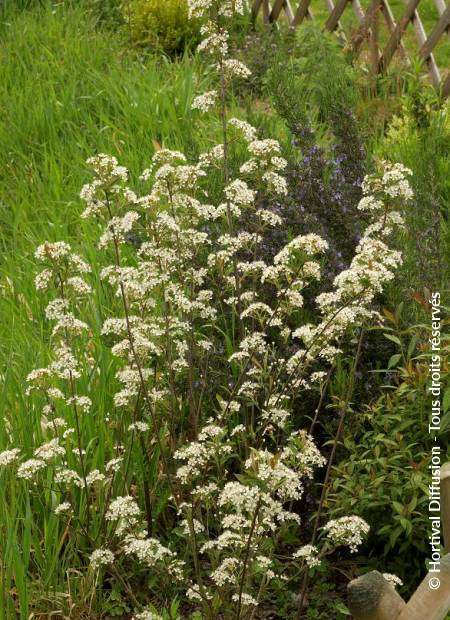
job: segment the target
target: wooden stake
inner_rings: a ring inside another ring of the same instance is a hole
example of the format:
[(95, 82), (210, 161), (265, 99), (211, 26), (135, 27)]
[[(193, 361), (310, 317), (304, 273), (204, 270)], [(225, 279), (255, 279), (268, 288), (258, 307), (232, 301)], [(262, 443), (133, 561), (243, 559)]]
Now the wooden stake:
[[(377, 571), (372, 571), (350, 582), (348, 586), (348, 604), (353, 620), (396, 620), (401, 611), (406, 607), (406, 604), (390, 583)], [(424, 616), (421, 620), (425, 620)]]
[(444, 545), (446, 553), (450, 553), (450, 463), (445, 463), (441, 468), (440, 476), (441, 480), (441, 518), (443, 531)]

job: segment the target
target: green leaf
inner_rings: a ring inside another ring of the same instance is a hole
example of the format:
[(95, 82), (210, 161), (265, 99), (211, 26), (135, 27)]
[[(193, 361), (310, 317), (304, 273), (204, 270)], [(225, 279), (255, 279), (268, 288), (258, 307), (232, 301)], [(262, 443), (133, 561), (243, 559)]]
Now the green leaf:
[(413, 335), (410, 342), (408, 346), (407, 355), (407, 356), (409, 359), (412, 355), (416, 347), (417, 343), (419, 339), (417, 335)]
[(336, 610), (345, 616), (349, 616), (351, 615), (349, 610), (342, 601), (338, 601), (335, 605)]
[(402, 344), (399, 338), (396, 336), (384, 332), (383, 334), (385, 338), (392, 341), (400, 346)]
[(404, 506), (398, 502), (397, 501), (393, 501), (392, 504), (395, 510), (398, 514), (403, 514), (404, 510)]
[(403, 533), (403, 529), (401, 527), (393, 530), (391, 532), (389, 539), (390, 544), (391, 548), (394, 547), (395, 544), (397, 540)]
[(450, 388), (447, 388), (445, 391), (442, 404), (444, 413), (448, 411), (450, 408)]
[(390, 357), (388, 364), (388, 369), (390, 369), (396, 366), (398, 366), (397, 365), (401, 358), (401, 354), (395, 354)]

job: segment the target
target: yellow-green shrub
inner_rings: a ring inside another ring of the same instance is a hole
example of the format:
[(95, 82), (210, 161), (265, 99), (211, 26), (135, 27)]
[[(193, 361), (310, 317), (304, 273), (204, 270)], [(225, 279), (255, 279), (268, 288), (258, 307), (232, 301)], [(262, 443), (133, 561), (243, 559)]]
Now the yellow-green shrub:
[(129, 27), (132, 40), (138, 45), (160, 49), (171, 56), (183, 51), (186, 46), (194, 42), (197, 38), (199, 30), (198, 22), (188, 19), (188, 0), (130, 0), (129, 2), (125, 1), (123, 5), (123, 15)]

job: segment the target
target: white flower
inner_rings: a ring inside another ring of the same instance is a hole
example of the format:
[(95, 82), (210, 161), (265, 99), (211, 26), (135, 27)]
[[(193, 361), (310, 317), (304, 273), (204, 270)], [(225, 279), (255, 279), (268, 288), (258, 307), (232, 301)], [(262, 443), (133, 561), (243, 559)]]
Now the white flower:
[[(241, 602), (242, 606), (257, 606), (258, 604), (257, 600), (253, 597), (247, 593), (242, 592), (241, 597)], [(239, 600), (239, 593), (238, 595), (237, 593), (232, 595), (232, 600), (236, 602), (240, 601)]]
[(300, 499), (302, 495), (303, 489), (300, 474), (288, 467), (283, 461), (283, 455), (275, 455), (267, 450), (252, 450), (251, 456), (245, 463), (245, 468), (250, 471), (255, 473), (256, 477), (267, 484), (270, 490), (275, 494), (283, 501)]
[(126, 181), (128, 177), (128, 172), (126, 168), (118, 165), (118, 161), (115, 157), (101, 153), (86, 160), (87, 165), (91, 166), (102, 181), (106, 181), (110, 182), (119, 180)]
[(105, 480), (105, 475), (102, 473), (97, 469), (95, 469), (90, 472), (86, 477), (86, 482), (88, 485), (92, 485), (97, 482)]
[(67, 485), (74, 484), (81, 487), (82, 486), (82, 482), (81, 478), (77, 472), (70, 469), (64, 468), (56, 471), (55, 477), (55, 483)]
[(79, 409), (85, 413), (89, 412), (89, 411), (92, 406), (92, 402), (90, 398), (86, 396), (75, 396), (67, 399), (67, 403), (70, 405), (76, 405)]
[(225, 558), (222, 562), (211, 574), (211, 578), (218, 587), (221, 587), (227, 584), (236, 585), (238, 577), (239, 569), (241, 565), (241, 561), (236, 558)]
[(145, 422), (139, 421), (137, 421), (129, 425), (128, 430), (132, 431), (145, 432), (149, 430), (149, 425)]
[(26, 480), (31, 480), (38, 472), (47, 467), (47, 463), (45, 461), (38, 459), (29, 459), (20, 465), (17, 473), (17, 477)]
[[(222, 143), (213, 147), (208, 151), (199, 155), (199, 166), (203, 168), (216, 164), (222, 161), (224, 157), (224, 148)], [(214, 207), (209, 206), (207, 212), (201, 213), (204, 217), (208, 216), (208, 220), (215, 211)], [(199, 205), (197, 208), (197, 212), (201, 208), (205, 209), (205, 205)]]
[(193, 101), (191, 106), (193, 109), (197, 109), (203, 112), (208, 112), (216, 103), (218, 95), (217, 91), (213, 90), (205, 93), (196, 97)]
[(60, 456), (65, 456), (65, 449), (59, 445), (59, 441), (58, 438), (54, 438), (49, 442), (42, 445), (34, 451), (34, 456), (44, 461), (48, 462)]
[(157, 539), (153, 538), (141, 539), (143, 538), (129, 538), (124, 548), (125, 555), (135, 555), (139, 561), (145, 564), (150, 568), (162, 560), (174, 558), (176, 556), (172, 551), (162, 545)]
[(250, 77), (251, 73), (250, 69), (243, 63), (235, 59), (227, 59), (223, 61), (223, 68), (226, 74), (227, 74), (231, 77), (235, 77), (244, 79)]
[(230, 18), (234, 16), (235, 14), (244, 15), (244, 0), (222, 0), (219, 10), (219, 14), (225, 17)]
[(287, 187), (287, 183), (284, 177), (273, 171), (269, 171), (263, 174), (263, 180), (267, 183), (269, 190), (273, 191), (276, 195), (287, 195), (288, 191)]
[(105, 467), (105, 471), (114, 473), (118, 471), (120, 468), (121, 463), (123, 462), (123, 458), (120, 457), (109, 460), (106, 464)]
[(228, 124), (233, 127), (237, 129), (242, 133), (244, 137), (247, 142), (251, 142), (255, 140), (257, 135), (257, 130), (247, 122), (233, 117), (233, 118), (229, 119)]
[(81, 277), (77, 276), (67, 278), (66, 286), (71, 290), (78, 295), (86, 295), (92, 292), (91, 286), (87, 283)]
[(63, 502), (55, 507), (54, 512), (57, 515), (59, 515), (69, 511), (71, 508), (71, 504), (68, 502)]
[(249, 205), (253, 203), (255, 198), (255, 191), (250, 189), (245, 181), (238, 179), (234, 179), (225, 189), (225, 194), (228, 199), (236, 204), (241, 205)]
[(35, 252), (35, 259), (42, 261), (56, 261), (68, 257), (71, 251), (71, 246), (67, 243), (63, 241), (54, 242), (50, 242), (46, 241), (37, 248)]
[(14, 449), (1, 452), (0, 453), (0, 467), (6, 466), (11, 464), (17, 461), (19, 457), (20, 453), (20, 449), (14, 448)]
[(54, 276), (53, 271), (49, 269), (45, 269), (36, 275), (34, 280), (35, 288), (38, 290), (46, 290)]
[(117, 497), (117, 498), (111, 502), (105, 516), (106, 520), (111, 521), (117, 521), (117, 524), (115, 532), (118, 537), (121, 537), (131, 532), (142, 531), (142, 526), (140, 522), (140, 510), (135, 500), (130, 496)]
[(45, 310), (45, 315), (48, 320), (56, 320), (60, 319), (66, 315), (69, 307), (69, 303), (67, 299), (57, 298), (51, 301), (50, 301)]
[(249, 143), (248, 148), (249, 152), (256, 157), (261, 158), (265, 158), (277, 156), (281, 150), (279, 142), (277, 140), (271, 139), (257, 140), (255, 139)]
[(191, 601), (202, 602), (202, 597), (200, 593), (192, 587), (187, 589), (186, 594), (187, 598)]
[(149, 610), (144, 610), (143, 612), (137, 613), (133, 616), (132, 620), (163, 620), (162, 616), (153, 612)]
[(257, 214), (261, 221), (266, 224), (272, 226), (279, 226), (283, 223), (283, 219), (272, 211), (265, 209), (258, 209)]
[(192, 519), (192, 523), (186, 519), (185, 519), (181, 521), (180, 525), (183, 529), (183, 531), (185, 535), (190, 536), (191, 534), (191, 526), (192, 526), (195, 534), (200, 534), (205, 531), (205, 529), (202, 523), (196, 519)]
[(202, 17), (211, 7), (213, 3), (213, 0), (188, 0), (189, 19)]
[(330, 521), (323, 528), (327, 538), (334, 544), (338, 546), (340, 545), (349, 547), (351, 553), (355, 553), (363, 541), (363, 539), (368, 533), (370, 529), (369, 525), (361, 518), (357, 516), (349, 516)]
[(318, 235), (313, 233), (305, 235), (299, 235), (287, 244), (274, 258), (275, 265), (279, 264), (284, 265), (288, 263), (296, 251), (300, 251), (309, 256), (313, 256), (324, 253), (328, 248), (328, 243)]
[(246, 431), (246, 427), (242, 424), (238, 424), (240, 425), (235, 426), (231, 432), (230, 435), (233, 436), (240, 433), (245, 433)]
[(90, 564), (93, 569), (99, 569), (101, 566), (111, 564), (114, 562), (114, 553), (107, 549), (96, 549), (90, 556)]
[(140, 510), (135, 500), (130, 496), (121, 496), (112, 501), (110, 504), (106, 514), (106, 520), (112, 520), (123, 519), (136, 517), (140, 515)]
[(201, 27), (201, 34), (205, 37), (197, 47), (197, 51), (205, 51), (209, 53), (223, 58), (228, 54), (228, 41), (229, 37), (228, 32), (218, 29), (216, 24), (209, 22)]
[(291, 556), (295, 559), (303, 559), (309, 567), (312, 567), (320, 565), (320, 561), (318, 557), (318, 550), (316, 546), (310, 545), (305, 545), (299, 549)]
[(393, 574), (387, 573), (383, 573), (383, 575), (384, 579), (390, 583), (394, 588), (397, 586), (401, 586), (403, 585), (403, 581), (397, 576)]

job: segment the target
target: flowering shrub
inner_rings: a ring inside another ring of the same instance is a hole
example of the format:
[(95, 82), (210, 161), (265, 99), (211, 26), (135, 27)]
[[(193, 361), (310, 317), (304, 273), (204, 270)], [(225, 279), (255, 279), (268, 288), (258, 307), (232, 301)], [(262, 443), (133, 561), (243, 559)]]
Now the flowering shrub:
[[(160, 148), (140, 177), (145, 191), (138, 194), (128, 184), (128, 171), (111, 156), (100, 154), (87, 160), (95, 176), (80, 192), (86, 206), (81, 216), (99, 229), (100, 279), (113, 295), (109, 307), (96, 309), (105, 317), (100, 335), (117, 360), (115, 404), (115, 452), (105, 455), (104, 462), (93, 461), (83, 422), (91, 411), (98, 356), (103, 352), (93, 336), (94, 324), (85, 308), (92, 295), (91, 266), (64, 241), (42, 243), (34, 256), (43, 267), (36, 277), (36, 289), (50, 296), (44, 315), (52, 324), (52, 361), (28, 374), (28, 393), (42, 404), (41, 428), (36, 432), (34, 453), (24, 454), (13, 446), (0, 454), (1, 468), (15, 468), (16, 476), (47, 501), (69, 536), (90, 559), (90, 573), (98, 581), (105, 574), (121, 582), (135, 608), (135, 620), (160, 617), (146, 605), (151, 599), (163, 613), (168, 597), (181, 592), (190, 612), (199, 611), (203, 618), (253, 618), (277, 590), (298, 579), (341, 546), (355, 553), (368, 531), (368, 523), (352, 514), (326, 523), (313, 543), (300, 535), (301, 503), (305, 485), (326, 462), (312, 436), (292, 423), (295, 404), (303, 392), (320, 385), (347, 334), (381, 317), (372, 308), (375, 298), (392, 278), (402, 256), (388, 245), (389, 237), (402, 225), (401, 206), (412, 197), (406, 167), (387, 164), (380, 173), (364, 180), (359, 208), (369, 221), (349, 267), (336, 276), (332, 289), (317, 296), (317, 321), (306, 325), (299, 320), (305, 290), (319, 278), (329, 244), (314, 232), (294, 237), (269, 262), (261, 248), (265, 231), (287, 224), (266, 203), (288, 193), (283, 171), (286, 166), (278, 141), (259, 138), (257, 130), (242, 119), (230, 118), (226, 98), (233, 82), (247, 78), (249, 69), (229, 54), (228, 26), (234, 15), (245, 11), (241, 1), (191, 0), (189, 16), (204, 20), (200, 50), (209, 54), (218, 76), (216, 89), (197, 96), (192, 107), (199, 112), (217, 109), (224, 140), (190, 163), (182, 152)], [(230, 153), (235, 149), (247, 153), (235, 178), (230, 171)], [(207, 188), (219, 178), (223, 188), (221, 201), (211, 201)], [(248, 229), (239, 225), (245, 211)]]

